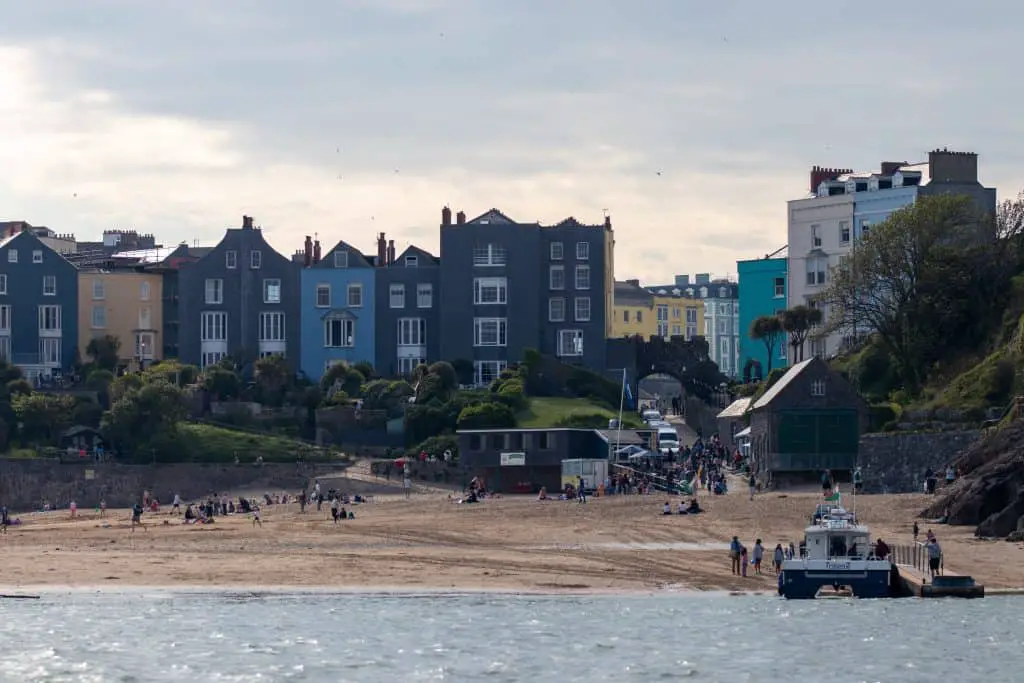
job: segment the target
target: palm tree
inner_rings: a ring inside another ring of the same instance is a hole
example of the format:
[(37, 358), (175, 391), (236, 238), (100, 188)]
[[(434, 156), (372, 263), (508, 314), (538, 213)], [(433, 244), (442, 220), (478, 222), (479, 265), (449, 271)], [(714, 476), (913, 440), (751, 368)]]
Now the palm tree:
[(772, 363), (774, 356), (775, 350), (784, 333), (783, 324), (779, 316), (775, 315), (759, 317), (752, 322), (749, 332), (750, 338), (762, 342), (766, 348), (768, 358), (766, 372), (770, 373), (772, 369)]
[(782, 311), (780, 315), (783, 329), (790, 337), (789, 343), (793, 350), (793, 362), (799, 362), (804, 360), (804, 348), (807, 337), (812, 329), (823, 321), (823, 315), (821, 309), (799, 305), (793, 308)]

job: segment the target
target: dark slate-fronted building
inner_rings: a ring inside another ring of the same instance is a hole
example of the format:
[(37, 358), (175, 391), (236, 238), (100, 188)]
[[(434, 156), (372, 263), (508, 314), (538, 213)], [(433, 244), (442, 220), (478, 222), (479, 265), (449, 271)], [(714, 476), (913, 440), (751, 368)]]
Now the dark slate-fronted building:
[(553, 226), (516, 222), (495, 208), (469, 221), (460, 210), (453, 224), (451, 210), (446, 207), (442, 210), (440, 286), (444, 304), (441, 309), (441, 356), (446, 360), (464, 359), (474, 362), (476, 385), (488, 385), (508, 364), (520, 361), (526, 349), (533, 348), (571, 364), (581, 365), (599, 372), (606, 370), (606, 339), (611, 335), (610, 315), (613, 305), (613, 233), (609, 217), (600, 225), (583, 225), (571, 217)]
[(243, 216), (242, 227), (228, 229), (223, 239), (197, 262), (182, 264), (179, 277), (180, 360), (206, 368), (229, 355), (249, 368), (260, 357), (277, 354), (284, 355), (295, 368), (299, 361), (299, 317), (300, 313), (299, 264), (278, 253), (268, 244), (251, 216)]
[(31, 231), (25, 230), (0, 241), (0, 357), (21, 368), (27, 379), (34, 382), (66, 370), (74, 362), (78, 340), (78, 269), (46, 244)]
[(849, 383), (820, 358), (814, 357), (794, 365), (750, 407), (751, 451), (755, 472), (767, 483), (782, 487), (788, 483), (815, 479), (827, 468), (842, 477), (846, 476), (856, 467), (860, 435), (866, 427), (867, 412), (865, 403)]
[[(644, 443), (643, 438), (636, 431), (626, 430), (618, 434), (610, 430), (563, 428), (537, 428), (533, 429), (497, 429), (461, 430), (457, 433), (459, 445), (459, 461), (467, 475), (481, 478), (489, 490), (506, 493), (536, 493), (544, 486), (552, 494), (562, 489), (562, 462), (571, 459), (609, 459), (617, 439), (621, 446)], [(595, 488), (604, 482), (586, 481), (587, 486)]]
[(377, 246), (375, 295), (376, 299), (375, 368), (381, 375), (390, 377), (409, 376), (419, 364), (451, 359), (441, 357), (442, 330), (439, 313), (440, 297), (440, 267), (438, 258), (418, 247), (410, 246), (397, 256), (393, 240), (386, 240), (385, 233), (379, 233)]

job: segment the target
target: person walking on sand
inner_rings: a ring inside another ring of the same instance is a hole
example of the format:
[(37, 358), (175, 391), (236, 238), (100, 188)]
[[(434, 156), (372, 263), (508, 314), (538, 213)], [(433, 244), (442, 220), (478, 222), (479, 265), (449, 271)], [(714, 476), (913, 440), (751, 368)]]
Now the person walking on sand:
[(748, 484), (749, 488), (749, 500), (753, 502), (756, 491), (756, 484), (757, 484), (755, 475), (751, 474)]
[(732, 574), (737, 576), (740, 572), (740, 554), (742, 546), (738, 539), (738, 536), (733, 536), (730, 544), (729, 553), (730, 557)]
[(10, 523), (10, 519), (8, 510), (6, 506), (0, 506), (0, 533), (7, 534)]
[(747, 576), (748, 552), (746, 547), (741, 545), (740, 553), (741, 573), (742, 578)]
[(175, 493), (173, 499), (172, 507), (170, 513), (170, 514), (175, 515), (181, 514), (181, 499), (179, 494)]
[(262, 524), (260, 516), (260, 509), (258, 505), (253, 505), (251, 509), (252, 513), (252, 525), (254, 528), (258, 525), (262, 529)]
[(578, 475), (578, 479), (577, 496), (578, 503), (586, 503), (587, 501), (585, 491), (585, 483), (583, 477), (580, 475)]
[(919, 533), (919, 526), (916, 520), (913, 524), (912, 531), (914, 543), (918, 541)]
[(761, 539), (757, 538), (755, 542), (752, 559), (755, 573), (757, 575), (761, 575), (761, 566), (763, 558), (764, 550)]
[(73, 500), (69, 504), (70, 516), (71, 519), (75, 519), (77, 511), (77, 503)]
[(773, 564), (776, 575), (780, 573), (785, 556), (785, 553), (781, 544), (781, 543), (776, 546), (773, 557)]
[(131, 525), (130, 527), (131, 533), (134, 533), (136, 526), (142, 527), (144, 531), (147, 531), (146, 527), (142, 524), (141, 519), (143, 512), (143, 506), (137, 503), (133, 506), (132, 511)]
[(405, 474), (403, 478), (403, 485), (404, 497), (408, 500), (411, 496), (411, 480), (408, 474)]

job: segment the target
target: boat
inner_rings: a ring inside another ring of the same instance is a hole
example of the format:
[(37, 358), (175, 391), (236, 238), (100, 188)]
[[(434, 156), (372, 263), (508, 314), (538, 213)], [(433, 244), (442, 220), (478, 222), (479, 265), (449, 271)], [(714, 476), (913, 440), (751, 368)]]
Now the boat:
[(855, 514), (849, 512), (840, 505), (837, 495), (833, 504), (819, 505), (805, 530), (805, 537), (798, 556), (783, 562), (778, 582), (778, 593), (788, 599), (814, 599), (824, 587), (835, 594), (846, 591), (859, 598), (882, 598), (891, 596), (893, 567), (889, 560), (875, 556), (868, 527), (857, 522)]

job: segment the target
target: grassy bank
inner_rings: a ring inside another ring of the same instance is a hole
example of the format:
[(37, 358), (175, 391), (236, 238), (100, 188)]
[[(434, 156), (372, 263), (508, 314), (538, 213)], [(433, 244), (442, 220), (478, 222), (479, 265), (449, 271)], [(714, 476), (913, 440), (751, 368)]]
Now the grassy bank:
[[(544, 397), (533, 397), (529, 399), (527, 408), (520, 412), (517, 416), (518, 425), (523, 428), (564, 427), (582, 427), (607, 428), (609, 419), (617, 417), (617, 413), (606, 407), (583, 399)], [(623, 427), (640, 428), (644, 426), (642, 421), (634, 412), (626, 411), (623, 415)]]
[(264, 462), (295, 462), (300, 456), (306, 460), (340, 458), (340, 454), (330, 452), (302, 441), (270, 434), (253, 433), (205, 424), (195, 423), (187, 423), (179, 426), (185, 453), (183, 459), (195, 462), (232, 462), (236, 455), (242, 463), (254, 462), (261, 455)]

